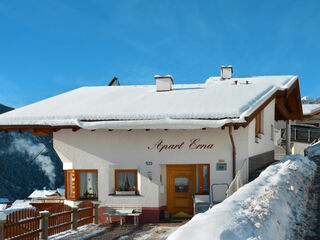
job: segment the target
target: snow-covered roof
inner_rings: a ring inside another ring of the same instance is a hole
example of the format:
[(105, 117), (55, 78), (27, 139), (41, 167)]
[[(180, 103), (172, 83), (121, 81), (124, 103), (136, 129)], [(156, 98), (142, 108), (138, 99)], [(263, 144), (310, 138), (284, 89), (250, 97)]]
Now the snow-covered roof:
[(61, 196), (65, 195), (65, 188), (57, 188), (57, 190), (56, 190)]
[(77, 126), (88, 129), (106, 128), (119, 129), (160, 128), (187, 129), (209, 127), (219, 127), (229, 123), (246, 123), (245, 118), (255, 111), (258, 107), (279, 90), (285, 90), (298, 80), (298, 76), (259, 76), (257, 77), (249, 77), (233, 78), (229, 80), (223, 80), (219, 77), (210, 77), (204, 84), (176, 84), (171, 91), (157, 93), (155, 85), (130, 86), (112, 86), (84, 87), (11, 111), (0, 116), (0, 125), (20, 125), (71, 126)]
[(303, 115), (311, 115), (315, 113), (320, 111), (320, 104), (302, 104), (303, 111)]
[(31, 204), (30, 206), (31, 200), (17, 200), (15, 201), (14, 201), (11, 207), (12, 209), (23, 208), (28, 208), (33, 206)]
[(57, 196), (61, 195), (56, 191), (58, 190), (35, 190), (33, 193), (28, 196), (28, 198), (37, 199), (41, 198), (45, 198), (50, 197)]
[(0, 211), (6, 209), (7, 208), (7, 204), (0, 204)]
[(7, 198), (0, 198), (0, 203), (10, 203), (9, 199)]
[(21, 209), (31, 209), (35, 210), (37, 209), (30, 204), (30, 200), (16, 200), (12, 205), (12, 206), (1, 211), (2, 215), (0, 213), (0, 220), (1, 218), (2, 217), (4, 217), (8, 215), (13, 212), (17, 211)]

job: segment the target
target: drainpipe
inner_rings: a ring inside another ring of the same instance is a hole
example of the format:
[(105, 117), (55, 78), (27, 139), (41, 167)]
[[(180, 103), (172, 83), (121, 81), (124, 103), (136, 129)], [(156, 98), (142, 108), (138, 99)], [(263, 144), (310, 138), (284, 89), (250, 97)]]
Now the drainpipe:
[(236, 172), (236, 149), (232, 133), (232, 128), (233, 128), (232, 124), (230, 124), (228, 125), (229, 129), (229, 136), (231, 141), (232, 147), (232, 156), (233, 164), (232, 168), (233, 172), (233, 179), (235, 178)]

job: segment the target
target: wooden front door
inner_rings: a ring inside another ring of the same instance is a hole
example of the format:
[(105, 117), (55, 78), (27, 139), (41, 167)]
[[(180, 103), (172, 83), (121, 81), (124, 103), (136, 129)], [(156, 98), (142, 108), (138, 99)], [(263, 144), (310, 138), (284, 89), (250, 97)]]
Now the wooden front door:
[(182, 217), (193, 216), (193, 189), (196, 185), (196, 165), (167, 165), (167, 207), (169, 212), (172, 217)]

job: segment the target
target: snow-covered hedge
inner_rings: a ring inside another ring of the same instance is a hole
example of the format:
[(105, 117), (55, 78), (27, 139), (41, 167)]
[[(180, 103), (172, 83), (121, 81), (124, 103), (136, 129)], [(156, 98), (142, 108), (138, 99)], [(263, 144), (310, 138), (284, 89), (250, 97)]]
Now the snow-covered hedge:
[(169, 237), (168, 240), (192, 240), (196, 239), (207, 240), (240, 240), (244, 239), (253, 240), (276, 240), (293, 239), (299, 228), (299, 224), (304, 220), (303, 216), (305, 212), (309, 189), (313, 181), (316, 168), (316, 164), (308, 159), (299, 155), (285, 157), (282, 161), (274, 165), (270, 166), (260, 174), (258, 178), (241, 188), (229, 198), (204, 213), (195, 215), (187, 224), (182, 226)]

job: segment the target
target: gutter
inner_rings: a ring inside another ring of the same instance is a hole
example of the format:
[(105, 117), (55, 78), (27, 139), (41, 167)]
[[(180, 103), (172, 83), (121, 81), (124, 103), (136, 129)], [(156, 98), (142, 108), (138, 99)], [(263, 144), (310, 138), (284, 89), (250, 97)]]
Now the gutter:
[(233, 125), (231, 124), (228, 125), (229, 129), (229, 136), (231, 141), (232, 147), (232, 164), (233, 162), (232, 167), (233, 179), (235, 178), (236, 172), (236, 149), (233, 136), (232, 133), (232, 131)]

